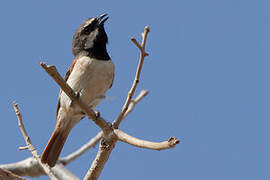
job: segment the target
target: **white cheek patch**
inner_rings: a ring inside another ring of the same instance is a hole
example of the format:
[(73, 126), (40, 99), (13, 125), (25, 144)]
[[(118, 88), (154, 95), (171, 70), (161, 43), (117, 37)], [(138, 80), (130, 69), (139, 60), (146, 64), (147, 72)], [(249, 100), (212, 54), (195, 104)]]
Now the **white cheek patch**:
[(94, 40), (96, 39), (93, 39), (97, 36), (98, 32), (98, 29), (96, 29), (92, 32), (91, 32), (87, 38), (85, 45), (85, 49), (88, 49), (94, 46)]

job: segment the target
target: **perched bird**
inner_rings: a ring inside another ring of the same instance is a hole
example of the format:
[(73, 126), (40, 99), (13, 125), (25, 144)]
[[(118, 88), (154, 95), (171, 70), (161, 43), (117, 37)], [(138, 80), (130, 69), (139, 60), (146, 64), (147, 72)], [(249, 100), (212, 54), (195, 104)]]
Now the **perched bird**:
[[(70, 66), (65, 76), (65, 80), (70, 87), (78, 94), (83, 101), (89, 105), (89, 108), (93, 108), (97, 106), (106, 92), (112, 85), (114, 77), (114, 65), (107, 52), (106, 46), (108, 39), (104, 28), (104, 24), (108, 17), (106, 13), (96, 18), (89, 18), (82, 23), (75, 32), (72, 43), (72, 52), (75, 58), (73, 62)], [(56, 116), (56, 126), (50, 139), (41, 157), (41, 161), (48, 164), (51, 168), (55, 165), (70, 131), (86, 114), (81, 110), (79, 106), (70, 99), (64, 92), (60, 90), (58, 101)]]

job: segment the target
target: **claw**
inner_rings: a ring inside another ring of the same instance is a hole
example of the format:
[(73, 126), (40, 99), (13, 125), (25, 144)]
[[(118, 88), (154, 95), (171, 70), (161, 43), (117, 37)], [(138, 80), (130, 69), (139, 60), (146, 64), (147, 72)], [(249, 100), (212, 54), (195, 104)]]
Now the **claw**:
[(95, 120), (97, 120), (100, 116), (100, 112), (96, 110), (95, 112), (94, 110), (95, 114)]

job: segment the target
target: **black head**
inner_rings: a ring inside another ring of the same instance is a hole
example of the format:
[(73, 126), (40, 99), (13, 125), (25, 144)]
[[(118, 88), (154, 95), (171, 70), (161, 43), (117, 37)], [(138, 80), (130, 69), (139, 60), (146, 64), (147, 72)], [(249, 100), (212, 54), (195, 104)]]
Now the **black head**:
[(106, 48), (106, 44), (108, 41), (107, 35), (104, 28), (104, 24), (107, 19), (108, 19), (107, 14), (105, 14), (95, 18), (89, 18), (80, 25), (76, 31), (73, 38), (72, 47), (72, 53), (74, 54), (75, 58), (80, 56), (85, 55), (98, 59), (105, 60), (109, 60), (110, 58), (107, 52)]

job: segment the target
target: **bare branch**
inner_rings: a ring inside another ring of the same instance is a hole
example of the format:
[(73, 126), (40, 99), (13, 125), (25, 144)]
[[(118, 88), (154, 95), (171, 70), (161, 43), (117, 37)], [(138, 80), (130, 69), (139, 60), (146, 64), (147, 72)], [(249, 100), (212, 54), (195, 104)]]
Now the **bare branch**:
[(144, 51), (142, 47), (133, 36), (131, 39), (131, 40), (139, 49), (141, 52), (145, 52)]
[(119, 129), (115, 129), (114, 132), (119, 140), (121, 141), (137, 147), (150, 149), (155, 150), (162, 150), (171, 148), (175, 147), (175, 145), (179, 143), (179, 140), (174, 137), (169, 138), (169, 140), (168, 141), (160, 142), (152, 142), (144, 140), (138, 139), (125, 133)]
[(72, 101), (77, 103), (80, 107), (88, 116), (91, 119), (101, 128), (104, 134), (105, 138), (107, 138), (112, 131), (112, 129), (108, 122), (98, 115), (90, 108), (79, 98), (73, 90), (65, 81), (58, 72), (55, 66), (49, 65), (51, 66), (47, 66), (45, 63), (41, 62), (40, 64), (45, 70), (56, 82), (61, 88), (69, 97)]
[(142, 35), (142, 43), (140, 46), (139, 44), (136, 40), (135, 38), (130, 39), (134, 42), (134, 44), (139, 48), (140, 52), (140, 58), (136, 73), (135, 78), (133, 82), (132, 86), (129, 92), (124, 105), (121, 112), (120, 113), (117, 119), (113, 124), (113, 127), (117, 129), (119, 126), (125, 115), (126, 111), (127, 111), (130, 104), (135, 91), (138, 83), (139, 81), (140, 76), (142, 67), (144, 60), (144, 58), (148, 55), (145, 51), (145, 45), (147, 36), (149, 32), (149, 28), (150, 27), (146, 26)]
[(35, 159), (37, 159), (37, 160), (39, 164), (47, 175), (53, 180), (57, 180), (56, 178), (51, 171), (51, 169), (47, 166), (41, 163), (40, 157), (37, 151), (33, 145), (32, 144), (30, 138), (27, 133), (24, 127), (24, 125), (22, 119), (21, 113), (19, 111), (18, 106), (16, 102), (14, 102), (13, 105), (14, 110), (17, 116), (18, 121), (18, 125), (25, 140), (27, 146), (29, 150), (32, 154)]
[(37, 177), (41, 175), (44, 175), (45, 173), (37, 161), (34, 157), (30, 157), (21, 161), (15, 162), (17, 163), (4, 164), (0, 165), (0, 169), (1, 168), (5, 170), (9, 171), (15, 174), (20, 176)]
[(149, 26), (146, 26), (144, 32), (142, 34), (142, 41), (141, 45), (143, 49), (144, 50), (145, 50), (146, 40), (147, 36), (150, 31), (150, 30)]
[(110, 155), (110, 154), (114, 147), (116, 142), (116, 139), (109, 142), (104, 141), (104, 139), (103, 138), (100, 142), (99, 149), (95, 159), (92, 163), (91, 167), (89, 169), (84, 178), (84, 180), (97, 180), (100, 174), (104, 167), (104, 166), (108, 159)]
[(59, 164), (59, 163), (55, 165), (52, 169), (53, 172), (57, 178), (57, 179), (66, 180), (66, 179), (71, 180), (78, 180), (80, 179), (73, 174), (66, 168), (65, 168), (63, 164)]
[(6, 170), (4, 170), (0, 168), (0, 179), (3, 180), (25, 180), (25, 179), (18, 176), (14, 174), (13, 173)]
[[(22, 176), (34, 177), (38, 177), (42, 175), (46, 175), (46, 174), (38, 162), (34, 157), (30, 157), (16, 163), (4, 164), (0, 165), (0, 168), (11, 172), (17, 175)], [(62, 179), (79, 180), (79, 178), (74, 175), (69, 171), (62, 165), (60, 164), (56, 164), (51, 170), (57, 179)]]
[(59, 162), (60, 162), (64, 165), (66, 165), (80, 156), (84, 153), (90, 148), (95, 146), (102, 137), (103, 134), (101, 130), (100, 132), (87, 143), (85, 144), (76, 151), (67, 156), (60, 159), (59, 158)]

